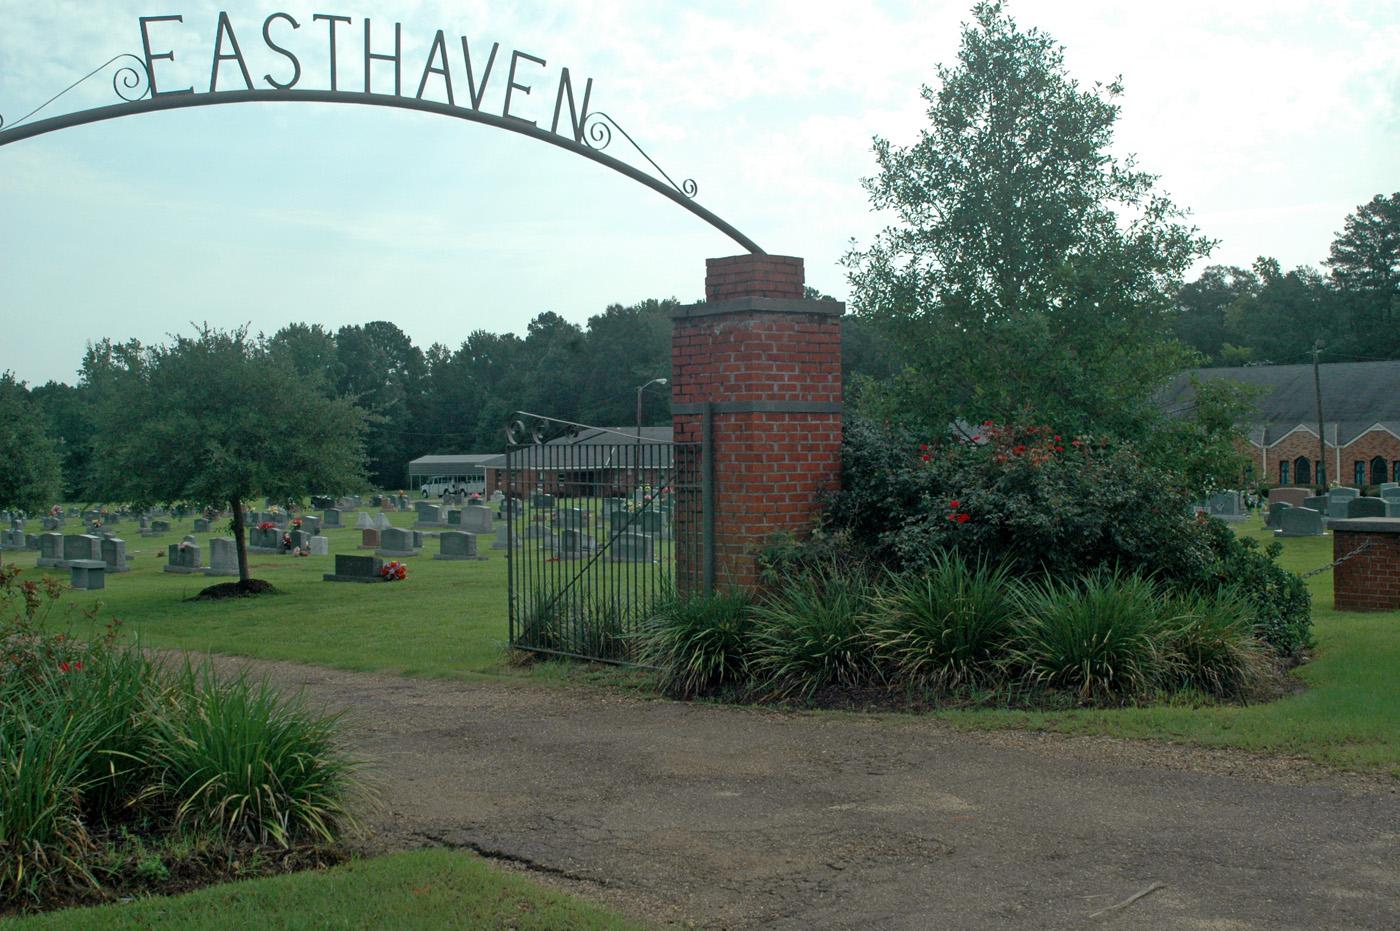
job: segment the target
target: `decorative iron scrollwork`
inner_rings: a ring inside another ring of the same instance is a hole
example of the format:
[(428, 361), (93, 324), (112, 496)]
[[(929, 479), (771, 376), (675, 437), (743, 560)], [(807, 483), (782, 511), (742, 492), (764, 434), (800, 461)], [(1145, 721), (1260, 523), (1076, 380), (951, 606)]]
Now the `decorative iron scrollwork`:
[[(131, 53), (122, 53), (111, 58), (8, 126), (16, 126), (38, 113), (52, 103), (92, 77), (100, 73), (109, 66), (123, 59), (129, 59), (135, 64), (124, 64), (113, 72), (112, 83), (114, 93), (124, 101), (133, 102), (143, 99), (151, 93), (150, 77), (144, 59)], [(3, 115), (0, 115), (0, 129), (4, 129), (7, 125)]]
[(693, 179), (685, 179), (678, 185), (623, 128), (609, 115), (601, 111), (591, 111), (585, 121), (585, 142), (591, 148), (598, 151), (603, 151), (611, 144), (613, 137), (613, 128), (617, 130), (648, 163), (674, 188), (685, 196), (693, 199), (698, 191), (698, 186)]

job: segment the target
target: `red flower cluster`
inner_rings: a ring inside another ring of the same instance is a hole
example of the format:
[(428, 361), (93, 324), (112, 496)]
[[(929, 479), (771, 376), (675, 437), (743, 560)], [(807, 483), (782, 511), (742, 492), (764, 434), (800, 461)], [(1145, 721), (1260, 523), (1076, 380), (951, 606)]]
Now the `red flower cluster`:
[(957, 510), (961, 507), (961, 503), (959, 499), (951, 499), (949, 503), (950, 512), (948, 516), (948, 520), (957, 524), (967, 523), (971, 519), (968, 513)]
[(406, 565), (397, 561), (392, 561), (383, 565), (380, 570), (380, 575), (387, 581), (405, 580), (407, 572)]
[(303, 524), (302, 518), (298, 517), (291, 520), (291, 526), (295, 528), (300, 528)]
[[(1024, 462), (1037, 467), (1066, 452), (1062, 436), (1053, 433), (1049, 427), (1041, 426), (1015, 427), (1007, 425), (999, 426), (989, 421), (983, 424), (984, 432), (974, 437), (974, 441), (986, 440), (993, 450), (993, 461), (999, 463)], [(1071, 444), (1076, 447), (1087, 446), (1085, 442), (1077, 439)]]
[(66, 673), (82, 670), (83, 666), (82, 661), (75, 661), (71, 663), (65, 661), (58, 664), (59, 672)]
[(257, 524), (257, 529), (264, 530), (274, 529), (277, 525), (271, 521), (264, 521)]

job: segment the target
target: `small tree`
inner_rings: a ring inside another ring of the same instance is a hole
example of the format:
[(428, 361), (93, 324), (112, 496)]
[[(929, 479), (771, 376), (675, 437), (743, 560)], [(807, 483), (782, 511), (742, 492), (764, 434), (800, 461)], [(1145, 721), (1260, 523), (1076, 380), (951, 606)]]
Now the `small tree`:
[(61, 492), (61, 478), (58, 448), (50, 433), (40, 404), (31, 397), (24, 384), (7, 371), (0, 375), (0, 507), (35, 512), (45, 509), (57, 500)]
[(366, 415), (349, 400), (329, 397), (300, 379), (285, 353), (270, 352), (266, 340), (250, 338), (245, 329), (224, 332), (204, 327), (195, 338), (177, 337), (173, 343), (108, 357), (103, 380), (106, 391), (97, 399), (111, 439), (99, 461), (99, 479), (108, 498), (146, 504), (158, 501), (188, 500), (198, 505), (226, 504), (230, 508), (238, 557), (240, 585), (250, 582), (242, 506), (257, 495), (294, 499), (315, 491), (349, 490), (364, 483)]
[(894, 222), (867, 247), (848, 254), (854, 305), (886, 331), (904, 366), (881, 406), (930, 431), (944, 431), (951, 422), (1008, 421), (1029, 415), (1063, 430), (1132, 434), (1153, 418), (1152, 393), (1189, 362), (1189, 353), (1171, 337), (1173, 296), (1184, 272), (1211, 244), (1182, 221), (1182, 212), (1155, 187), (1156, 178), (1110, 152), (1121, 90), (1117, 83), (1083, 89), (1067, 74), (1060, 45), (1042, 31), (1019, 29), (998, 3), (979, 3), (964, 31), (956, 65), (938, 68), (939, 89), (924, 88), (929, 124), (909, 148), (875, 139), (879, 174), (865, 182), (874, 208), (892, 213)]

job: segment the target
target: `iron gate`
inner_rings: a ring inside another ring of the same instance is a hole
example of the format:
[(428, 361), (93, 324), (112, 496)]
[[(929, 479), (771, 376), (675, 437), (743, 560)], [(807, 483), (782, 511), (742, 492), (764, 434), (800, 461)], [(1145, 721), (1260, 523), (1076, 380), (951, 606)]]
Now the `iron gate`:
[[(705, 495), (700, 444), (675, 443), (652, 427), (634, 434), (537, 417), (535, 427), (527, 431), (522, 420), (512, 427), (512, 441), (527, 440), (507, 450), (502, 509), (505, 513), (508, 560), (510, 644), (534, 652), (621, 663), (638, 661), (638, 635), (658, 604), (680, 585), (687, 591), (697, 590), (693, 582), (705, 573), (703, 505)], [(550, 428), (562, 434), (545, 439)]]

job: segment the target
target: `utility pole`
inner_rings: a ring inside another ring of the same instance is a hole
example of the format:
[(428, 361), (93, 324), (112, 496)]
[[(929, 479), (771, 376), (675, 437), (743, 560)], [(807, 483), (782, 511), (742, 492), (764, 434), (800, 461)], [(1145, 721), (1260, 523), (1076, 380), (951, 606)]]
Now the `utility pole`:
[(1327, 490), (1325, 478), (1326, 466), (1326, 448), (1324, 432), (1322, 397), (1320, 383), (1319, 354), (1326, 344), (1319, 337), (1312, 348), (1319, 444), (1319, 463), (1315, 476), (1320, 495), (1325, 494)]

